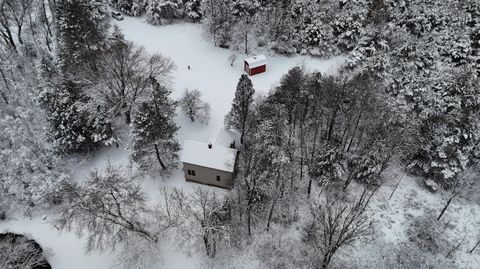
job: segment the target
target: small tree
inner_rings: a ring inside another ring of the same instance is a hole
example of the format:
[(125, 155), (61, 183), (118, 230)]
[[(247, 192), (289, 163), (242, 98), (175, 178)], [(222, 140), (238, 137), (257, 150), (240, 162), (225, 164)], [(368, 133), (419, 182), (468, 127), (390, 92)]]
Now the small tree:
[(233, 53), (229, 55), (228, 60), (230, 64), (230, 66), (233, 66), (234, 63), (237, 59), (237, 55), (234, 53)]
[(200, 91), (196, 89), (190, 90), (186, 89), (182, 97), (179, 102), (182, 110), (185, 114), (192, 122), (199, 121), (203, 123), (208, 123), (210, 116), (211, 109), (209, 104), (200, 99), (202, 95)]
[(352, 245), (356, 241), (369, 235), (372, 233), (372, 227), (369, 215), (367, 213), (368, 206), (375, 191), (368, 191), (366, 187), (358, 199), (348, 202), (342, 202), (337, 192), (327, 191), (322, 202), (318, 205), (313, 205), (311, 208), (312, 221), (303, 229), (303, 237), (305, 242), (312, 247), (318, 260), (321, 265), (316, 268), (327, 269), (332, 259), (338, 250)]
[(251, 107), (253, 102), (253, 96), (255, 91), (253, 85), (251, 81), (247, 75), (243, 74), (240, 78), (236, 89), (235, 96), (232, 103), (232, 107), (230, 111), (225, 118), (225, 124), (228, 128), (232, 127), (241, 131), (241, 141), (243, 144), (243, 139), (246, 131), (248, 122), (250, 118), (251, 111)]

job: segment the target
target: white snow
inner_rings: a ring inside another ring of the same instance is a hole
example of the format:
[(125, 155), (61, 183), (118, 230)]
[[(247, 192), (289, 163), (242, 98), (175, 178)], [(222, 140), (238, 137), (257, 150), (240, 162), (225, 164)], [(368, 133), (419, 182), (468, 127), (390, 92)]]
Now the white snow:
[[(144, 18), (136, 18), (126, 17), (125, 20), (117, 22), (126, 38), (144, 47), (149, 53), (159, 53), (172, 59), (177, 66), (172, 79), (173, 98), (179, 99), (185, 88), (198, 89), (202, 94), (202, 99), (211, 105), (211, 118), (208, 124), (192, 123), (180, 113), (176, 120), (181, 128), (179, 132), (179, 141), (182, 145), (184, 140), (190, 140), (207, 142), (211, 135), (223, 127), (224, 116), (230, 110), (237, 83), (243, 71), (243, 59), (249, 57), (240, 53), (225, 49), (214, 47), (213, 42), (204, 32), (201, 24), (184, 23), (158, 27), (146, 23)], [(294, 66), (303, 66), (308, 69), (329, 73), (333, 73), (345, 61), (345, 57), (334, 57), (328, 60), (316, 59), (306, 56), (300, 56), (288, 57), (264, 53), (268, 55), (269, 63), (268, 71), (251, 77), (254, 88), (258, 94), (266, 93), (277, 84), (282, 75)], [(228, 59), (232, 53), (238, 54), (237, 60), (232, 68)]]
[[(185, 88), (196, 88), (203, 94), (202, 99), (211, 104), (211, 118), (208, 124), (193, 123), (179, 113), (175, 120), (180, 127), (178, 139), (181, 144), (186, 140), (193, 140), (206, 143), (211, 135), (223, 127), (224, 116), (230, 109), (238, 80), (243, 71), (243, 59), (249, 56), (238, 53), (238, 59), (232, 68), (228, 59), (233, 51), (214, 47), (212, 41), (205, 37), (201, 25), (186, 23), (159, 27), (147, 24), (143, 18), (134, 18), (126, 17), (123, 21), (117, 22), (124, 33), (125, 38), (145, 47), (149, 53), (160, 53), (172, 59), (177, 66), (172, 78), (172, 96), (178, 100)], [(53, 254), (49, 259), (54, 269), (74, 269), (78, 268), (107, 269), (116, 265), (115, 252), (85, 254), (84, 249), (85, 238), (68, 232), (60, 232), (40, 217), (36, 216), (31, 219), (26, 217), (0, 223), (0, 232), (7, 231), (31, 234), (44, 248), (51, 249)], [(262, 94), (267, 92), (278, 83), (280, 77), (293, 67), (302, 66), (308, 69), (329, 73), (333, 73), (344, 61), (345, 57), (335, 57), (327, 60), (315, 59), (305, 56), (288, 57), (268, 54), (269, 68), (267, 72), (251, 77), (252, 82), (257, 93)], [(129, 130), (125, 129), (122, 134), (123, 139), (118, 148), (114, 146), (100, 151), (88, 158), (79, 156), (69, 159), (66, 166), (78, 181), (85, 178), (92, 169), (102, 169), (109, 162), (115, 165), (129, 166)], [(159, 264), (155, 269), (190, 269), (199, 268), (202, 263), (208, 263), (208, 259), (201, 256), (187, 256), (172, 247), (164, 256), (163, 264)], [(191, 190), (196, 184), (185, 182), (182, 171), (178, 168), (170, 178), (162, 180), (153, 177), (144, 179), (144, 188), (149, 198), (157, 200), (159, 187), (163, 184)], [(258, 268), (258, 263), (250, 257), (241, 268), (249, 269)], [(243, 263), (239, 261), (234, 262), (239, 265)]]
[(236, 131), (228, 129), (222, 128), (221, 128), (218, 133), (216, 137), (213, 140), (213, 144), (219, 146), (226, 147), (230, 147), (231, 144), (235, 142), (235, 145), (238, 146), (240, 145), (240, 140), (241, 134)]
[(266, 57), (265, 55), (259, 55), (255, 56), (248, 58), (245, 59), (245, 62), (248, 64), (249, 68), (253, 68), (265, 65), (267, 64)]
[(181, 157), (180, 161), (186, 163), (210, 168), (223, 171), (229, 172), (233, 172), (234, 168), (234, 164), (236, 155), (236, 150), (216, 145), (188, 140), (187, 139), (184, 143)]

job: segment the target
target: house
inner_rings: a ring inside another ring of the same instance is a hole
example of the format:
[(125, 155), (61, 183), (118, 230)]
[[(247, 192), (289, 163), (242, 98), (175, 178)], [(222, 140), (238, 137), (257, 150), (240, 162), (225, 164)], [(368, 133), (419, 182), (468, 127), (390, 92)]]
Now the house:
[(238, 133), (230, 130), (221, 129), (217, 135), (213, 143), (207, 143), (188, 140), (184, 141), (181, 158), (185, 179), (189, 181), (229, 189), (233, 186), (233, 182), (236, 168), (237, 152), (235, 145), (239, 145)]
[(266, 59), (265, 55), (258, 55), (253, 57), (245, 59), (244, 64), (244, 69), (247, 74), (251, 76), (261, 73), (266, 71)]

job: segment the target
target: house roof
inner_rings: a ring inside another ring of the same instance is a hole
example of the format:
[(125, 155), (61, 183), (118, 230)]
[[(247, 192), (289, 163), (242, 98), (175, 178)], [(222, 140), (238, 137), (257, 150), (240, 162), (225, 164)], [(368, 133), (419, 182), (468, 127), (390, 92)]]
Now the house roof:
[(197, 141), (186, 140), (183, 145), (183, 148), (181, 158), (182, 162), (205, 167), (228, 172), (233, 172), (236, 154), (236, 150), (216, 145), (213, 145), (211, 149), (208, 147), (208, 143), (196, 142)]
[(264, 55), (259, 55), (245, 59), (245, 62), (247, 62), (250, 68), (254, 68), (259, 66), (266, 65), (266, 56)]
[(221, 128), (215, 138), (212, 140), (214, 145), (220, 146), (224, 147), (229, 148), (232, 143), (233, 143), (234, 141), (237, 148), (240, 144), (240, 133), (239, 133), (235, 130)]

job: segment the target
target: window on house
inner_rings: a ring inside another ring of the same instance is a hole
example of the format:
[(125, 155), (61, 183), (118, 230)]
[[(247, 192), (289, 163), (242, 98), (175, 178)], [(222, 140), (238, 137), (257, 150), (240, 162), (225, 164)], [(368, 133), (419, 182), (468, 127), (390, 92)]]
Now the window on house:
[(191, 170), (191, 175), (194, 176), (195, 176), (195, 171), (193, 170)]
[(189, 168), (187, 171), (188, 175), (191, 175), (191, 170)]
[(216, 180), (219, 181), (220, 181), (220, 176), (216, 176)]

